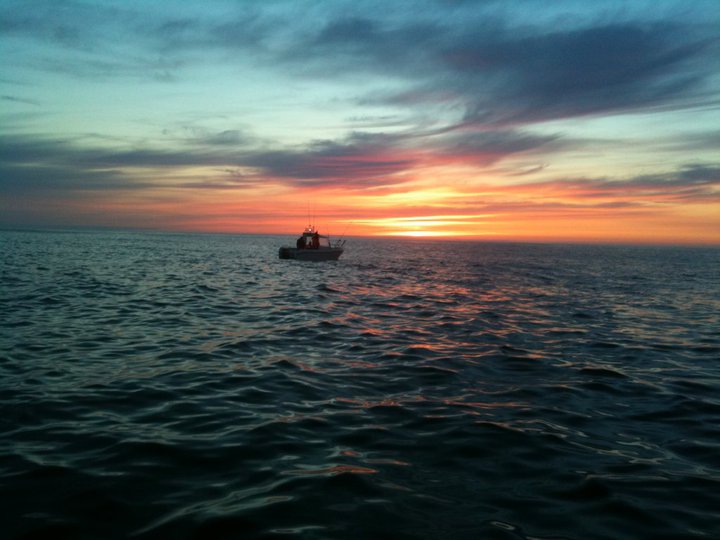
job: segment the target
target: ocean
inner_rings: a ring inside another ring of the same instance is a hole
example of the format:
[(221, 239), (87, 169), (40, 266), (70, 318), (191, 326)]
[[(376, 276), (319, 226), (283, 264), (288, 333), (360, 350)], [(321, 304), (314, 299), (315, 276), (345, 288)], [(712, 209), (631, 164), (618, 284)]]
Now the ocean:
[(707, 539), (720, 537), (720, 248), (553, 245), (350, 238), (340, 261), (317, 263), (277, 259), (278, 247), (295, 242), (291, 237), (90, 231), (46, 232), (3, 231), (0, 235), (0, 532), (2, 538), (343, 539)]

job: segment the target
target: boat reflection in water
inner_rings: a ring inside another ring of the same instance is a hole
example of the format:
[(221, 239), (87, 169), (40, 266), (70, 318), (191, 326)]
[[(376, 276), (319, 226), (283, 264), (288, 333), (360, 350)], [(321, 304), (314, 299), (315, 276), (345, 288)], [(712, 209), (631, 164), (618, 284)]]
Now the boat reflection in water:
[(294, 259), (310, 261), (320, 261), (337, 260), (343, 252), (344, 239), (332, 243), (329, 236), (322, 235), (312, 226), (308, 226), (297, 240), (295, 247), (281, 247), (279, 250), (279, 259)]

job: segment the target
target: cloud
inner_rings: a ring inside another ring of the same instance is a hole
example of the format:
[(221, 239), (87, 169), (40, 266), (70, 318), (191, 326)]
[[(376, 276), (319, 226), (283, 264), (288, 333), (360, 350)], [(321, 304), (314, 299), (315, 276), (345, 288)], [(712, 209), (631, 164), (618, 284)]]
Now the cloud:
[(630, 197), (640, 197), (651, 200), (657, 199), (667, 202), (682, 202), (686, 203), (703, 202), (720, 202), (720, 165), (689, 163), (672, 172), (649, 175), (641, 175), (630, 179), (612, 182), (596, 183), (593, 187), (600, 192), (607, 191), (613, 191), (619, 196), (624, 194)]
[(238, 145), (244, 142), (244, 139), (239, 130), (224, 130), (224, 131), (212, 134), (204, 138), (203, 143), (209, 145), (227, 146)]
[(411, 149), (403, 149), (397, 144), (398, 138), (380, 134), (374, 135), (357, 133), (340, 142), (330, 141), (316, 141), (302, 149), (250, 152), (244, 156), (243, 163), (261, 169), (266, 175), (294, 180), (297, 184), (310, 185), (366, 186), (391, 184), (400, 180), (393, 180), (393, 176), (413, 168), (418, 162), (418, 158)]
[(702, 99), (718, 66), (718, 30), (711, 25), (688, 24), (657, 11), (652, 21), (631, 15), (590, 14), (568, 3), (547, 10), (545, 4), (524, 3), (522, 10), (543, 10), (535, 22), (510, 3), (419, 2), (412, 7), (404, 3), (380, 9), (381, 3), (333, 2), (298, 6), (280, 2), (275, 8), (246, 3), (203, 10), (181, 4), (172, 14), (136, 5), (112, 7), (74, 3), (59, 9), (56, 3), (35, 0), (30, 9), (3, 8), (0, 31), (7, 36), (28, 38), (77, 53), (72, 62), (62, 62), (50, 51), (34, 61), (43, 70), (57, 70), (79, 77), (141, 77), (174, 82), (187, 65), (211, 62), (251, 66), (297, 78), (332, 77), (336, 82), (364, 76), (369, 80), (390, 80), (382, 96), (375, 90), (357, 102), (382, 102), (413, 108), (441, 103), (457, 108), (464, 125), (516, 125), (587, 115), (627, 112), (660, 105), (682, 107)]
[(222, 165), (228, 163), (228, 156), (199, 149), (193, 152), (182, 150), (158, 150), (147, 148), (111, 149), (84, 144), (81, 140), (56, 138), (39, 136), (2, 136), (0, 140), (0, 163), (22, 166), (47, 166), (54, 165), (72, 167), (83, 169), (104, 169), (118, 167), (151, 167), (155, 168), (212, 165)]
[(116, 32), (122, 28), (127, 28), (126, 24), (131, 20), (130, 11), (95, 3), (79, 2), (68, 2), (61, 4), (47, 0), (23, 0), (21, 1), (7, 1), (0, 5), (0, 35), (6, 38), (16, 38), (32, 40), (49, 45), (54, 48), (63, 48), (72, 50), (90, 52), (110, 45), (117, 36)]
[[(341, 139), (316, 141), (290, 148), (255, 140), (236, 130), (213, 132), (191, 128), (190, 137), (172, 138), (173, 148), (157, 148), (142, 146), (130, 140), (107, 140), (98, 136), (67, 139), (38, 136), (0, 136), (0, 183), (7, 189), (20, 190), (41, 189), (121, 189), (123, 180), (134, 189), (172, 185), (207, 189), (236, 189), (265, 180), (292, 186), (328, 186), (355, 188), (390, 186), (406, 180), (407, 173), (438, 164), (461, 163), (484, 167), (518, 153), (536, 150), (553, 142), (556, 137), (541, 137), (509, 132), (475, 134), (467, 137), (431, 137), (419, 138), (405, 134), (354, 132)], [(214, 178), (192, 181), (170, 182), (167, 176), (189, 168), (212, 168), (218, 173)], [(144, 180), (152, 170), (158, 180)]]
[(623, 22), (548, 32), (544, 27), (514, 28), (506, 21), (490, 23), (484, 22), (468, 30), (462, 26), (439, 26), (433, 38), (418, 42), (409, 38), (402, 48), (413, 53), (416, 60), (406, 62), (392, 53), (382, 54), (395, 41), (402, 41), (399, 34), (393, 39), (375, 39), (354, 50), (381, 65), (383, 70), (404, 76), (409, 81), (405, 90), (367, 96), (365, 103), (385, 103), (415, 108), (421, 104), (457, 106), (465, 110), (461, 125), (478, 127), (518, 125), (588, 115), (621, 113), (658, 106), (686, 107), (690, 103), (707, 102), (706, 92), (713, 76), (719, 36), (698, 35), (696, 28), (673, 22)]
[(598, 205), (597, 200), (602, 200), (606, 204), (614, 205), (619, 203), (624, 206), (632, 204), (644, 205), (658, 203), (667, 204), (720, 202), (720, 164), (709, 164), (689, 163), (670, 171), (653, 174), (639, 175), (623, 179), (611, 178), (589, 178), (563, 179), (515, 185), (506, 189), (551, 199), (555, 197), (572, 197), (577, 199), (579, 204), (587, 204)]
[(38, 101), (20, 97), (7, 95), (2, 95), (0, 98), (1, 100), (6, 101), (36, 106), (40, 104)]
[(720, 165), (712, 165), (697, 163), (691, 163), (683, 166), (674, 172), (654, 175), (641, 175), (624, 182), (629, 185), (648, 187), (659, 186), (688, 187), (711, 186), (715, 185), (720, 186)]
[[(217, 133), (195, 133), (192, 138), (176, 141), (175, 149), (161, 149), (139, 146), (125, 140), (121, 147), (113, 148), (98, 144), (106, 141), (95, 139), (63, 139), (39, 136), (0, 136), (0, 188), (6, 191), (101, 189), (139, 189), (163, 187), (222, 189), (237, 189), (266, 180), (299, 186), (333, 185), (358, 186), (388, 185), (398, 182), (391, 177), (413, 167), (417, 161), (412, 152), (395, 145), (397, 137), (356, 133), (340, 141), (315, 141), (301, 148), (287, 149), (273, 145), (273, 149), (254, 148), (252, 139), (243, 137), (238, 130), (228, 130)], [(167, 176), (188, 168), (213, 168), (216, 173), (213, 178), (198, 180), (168, 180)], [(157, 180), (147, 180), (150, 170)], [(251, 169), (256, 173), (242, 172)]]
[[(439, 165), (455, 164), (486, 169), (510, 157), (521, 155), (546, 155), (583, 142), (562, 139), (559, 135), (533, 135), (516, 129), (466, 133), (456, 131), (423, 137), (405, 133), (384, 133), (354, 132), (339, 140), (322, 140), (291, 148), (254, 140), (238, 130), (219, 131), (191, 130), (189, 138), (173, 138), (173, 148), (142, 147), (133, 141), (107, 140), (97, 137), (66, 139), (38, 136), (0, 136), (0, 187), (11, 191), (41, 189), (139, 189), (165, 187), (236, 189), (268, 182), (302, 187), (323, 186), (361, 189), (392, 186), (404, 182), (421, 171)], [(650, 199), (664, 196), (687, 200), (706, 199), (717, 196), (720, 168), (714, 164), (690, 163), (670, 172), (644, 175), (626, 179), (563, 179), (506, 186), (508, 191), (527, 190), (536, 194), (541, 187), (548, 193), (553, 190), (563, 193), (573, 192), (586, 200), (611, 196), (635, 195)], [(191, 179), (184, 173), (188, 168), (214, 170), (202, 178)], [(522, 169), (518, 175), (539, 172), (545, 166), (535, 164), (531, 170)]]
[[(180, 180), (167, 181), (165, 174), (188, 167), (223, 167), (233, 163), (231, 155), (200, 149), (191, 152), (186, 149), (169, 150), (137, 149), (121, 149), (113, 150), (99, 146), (92, 146), (81, 140), (65, 139), (37, 136), (14, 137), (4, 136), (0, 138), (0, 190), (5, 194), (15, 194), (41, 191), (66, 192), (89, 190), (141, 190), (175, 185), (181, 187), (185, 183)], [(219, 176), (238, 187), (238, 176), (220, 172)], [(217, 184), (218, 179), (208, 182)]]
[(697, 151), (708, 150), (716, 151), (720, 146), (720, 130), (710, 130), (704, 132), (684, 133), (682, 137), (662, 138), (658, 140), (660, 151), (666, 151), (697, 152)]
[(374, 187), (389, 186), (407, 180), (404, 174), (439, 165), (456, 164), (485, 168), (517, 154), (556, 150), (562, 146), (557, 135), (539, 136), (511, 130), (501, 130), (476, 133), (429, 133), (425, 134), (354, 132), (339, 141), (316, 141), (302, 148), (244, 153), (241, 159), (243, 164), (260, 168), (264, 175), (284, 178), (290, 183), (301, 185), (321, 185), (351, 187)]
[(538, 151), (542, 149), (547, 151), (552, 147), (558, 149), (561, 145), (559, 135), (538, 136), (515, 130), (497, 130), (493, 131), (469, 132), (453, 133), (443, 141), (443, 146), (438, 153), (451, 161), (482, 166), (491, 165), (513, 155)]
[(464, 125), (517, 125), (587, 115), (627, 112), (662, 105), (687, 106), (689, 100), (703, 100), (717, 66), (718, 32), (672, 20), (620, 20), (613, 22), (598, 18), (596, 22), (581, 18), (553, 29), (541, 24), (518, 26), (510, 17), (488, 16), (483, 9), (468, 10), (464, 21), (441, 10), (431, 23), (413, 15), (405, 21), (341, 16), (330, 20), (312, 36), (308, 36), (283, 60), (300, 63), (305, 71), (316, 76), (321, 73), (342, 77), (355, 76), (358, 70), (403, 82), (406, 89), (367, 96), (360, 103), (383, 103), (416, 107), (422, 103), (454, 105), (464, 109)]
[(152, 19), (138, 27), (141, 32), (149, 36), (156, 47), (165, 54), (172, 54), (197, 51), (230, 51), (235, 53), (247, 51), (259, 54), (266, 50), (268, 40), (272, 41), (282, 27), (280, 17), (272, 15), (272, 10), (266, 14), (256, 6), (249, 4), (238, 4), (223, 17), (217, 19), (212, 16), (212, 10), (203, 9), (201, 13), (191, 13), (184, 17), (172, 16), (168, 19), (158, 18)]
[(625, 23), (512, 39), (506, 37), (487, 43), (484, 38), (449, 51), (446, 56), (449, 67), (474, 89), (490, 80), (492, 92), (477, 99), (469, 99), (465, 121), (481, 123), (524, 123), (602, 113), (614, 113), (682, 100), (692, 96), (700, 96), (704, 81), (711, 73), (697, 63), (711, 51), (710, 43), (705, 40), (688, 37), (688, 29), (669, 24), (644, 25)]

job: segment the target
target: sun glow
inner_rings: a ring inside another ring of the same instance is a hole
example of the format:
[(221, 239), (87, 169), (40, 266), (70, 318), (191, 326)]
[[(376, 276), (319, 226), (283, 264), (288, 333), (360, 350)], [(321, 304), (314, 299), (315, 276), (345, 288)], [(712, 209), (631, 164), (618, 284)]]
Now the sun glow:
[(376, 229), (377, 233), (370, 233), (380, 236), (431, 237), (448, 237), (475, 236), (482, 235), (492, 214), (459, 214), (457, 215), (443, 215), (373, 218), (355, 221), (355, 224), (362, 225)]
[(392, 236), (415, 237), (443, 237), (458, 236), (462, 236), (462, 234), (457, 233), (449, 231), (439, 231), (417, 230), (410, 231), (400, 231), (384, 233), (385, 235)]

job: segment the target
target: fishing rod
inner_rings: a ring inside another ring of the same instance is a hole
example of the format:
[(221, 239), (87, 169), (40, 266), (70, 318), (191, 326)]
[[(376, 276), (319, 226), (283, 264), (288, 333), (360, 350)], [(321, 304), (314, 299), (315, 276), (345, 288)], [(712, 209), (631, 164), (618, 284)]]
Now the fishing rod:
[(342, 247), (345, 243), (346, 242), (344, 239), (346, 233), (348, 228), (349, 228), (350, 224), (346, 224), (346, 226), (341, 236), (337, 242), (338, 247)]

